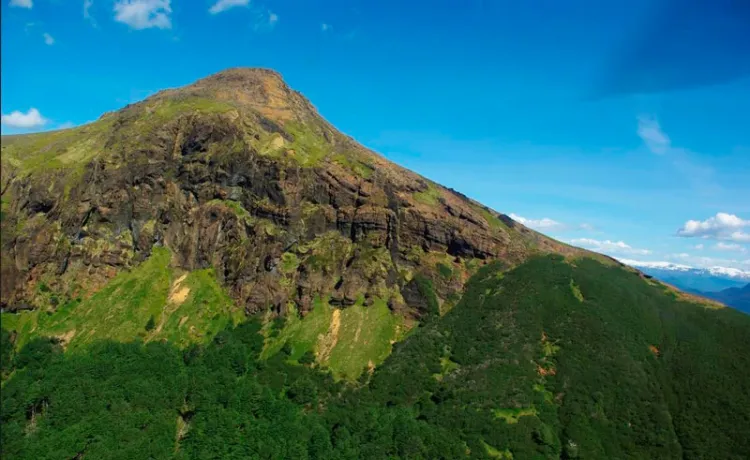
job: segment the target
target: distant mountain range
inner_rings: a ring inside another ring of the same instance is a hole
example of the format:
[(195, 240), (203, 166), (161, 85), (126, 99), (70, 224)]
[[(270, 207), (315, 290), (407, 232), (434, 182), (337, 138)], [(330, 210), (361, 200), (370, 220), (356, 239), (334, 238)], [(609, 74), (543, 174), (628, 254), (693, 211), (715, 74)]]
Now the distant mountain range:
[(636, 267), (646, 274), (673, 285), (682, 290), (716, 300), (750, 314), (750, 272), (738, 269), (722, 267), (696, 268), (685, 265), (663, 262), (648, 262), (620, 259), (623, 263)]
[(741, 288), (733, 287), (717, 292), (712, 292), (700, 293), (702, 296), (716, 300), (746, 313), (750, 314), (750, 283)]

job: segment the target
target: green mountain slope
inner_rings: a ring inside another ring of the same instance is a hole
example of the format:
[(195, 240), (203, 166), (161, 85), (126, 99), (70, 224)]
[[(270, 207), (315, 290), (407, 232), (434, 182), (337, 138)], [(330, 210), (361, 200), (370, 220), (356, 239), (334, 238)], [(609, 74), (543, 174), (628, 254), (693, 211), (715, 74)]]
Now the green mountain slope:
[(36, 339), (2, 361), (6, 379), (2, 391), (3, 458), (287, 458), (633, 458), (738, 459), (750, 456), (750, 413), (750, 318), (730, 309), (709, 309), (679, 299), (659, 285), (650, 285), (632, 273), (587, 259), (571, 264), (556, 256), (533, 259), (507, 272), (499, 263), (486, 266), (470, 280), (461, 302), (442, 318), (435, 317), (398, 344), (384, 364), (361, 378), (359, 385), (335, 383), (309, 359), (294, 360), (288, 348), (266, 359), (259, 359), (265, 346), (260, 319), (221, 331), (208, 345), (196, 345), (182, 352), (168, 343), (92, 343), (85, 353), (56, 351), (60, 346)]
[[(20, 344), (42, 334), (55, 335), (76, 347), (94, 338), (171, 340), (180, 345), (209, 340), (231, 315), (264, 313), (268, 350), (277, 351), (288, 342), (297, 357), (309, 350), (340, 378), (354, 379), (383, 360), (395, 342), (426, 317), (449, 311), (458, 301), (465, 282), (478, 268), (496, 259), (514, 266), (535, 255), (552, 253), (612, 260), (549, 239), (484, 206), (394, 164), (343, 135), (323, 119), (303, 96), (290, 89), (276, 72), (260, 69), (230, 69), (181, 88), (163, 91), (143, 101), (105, 115), (91, 124), (66, 130), (2, 138), (1, 173), (2, 215), (0, 219), (0, 310), (8, 329), (19, 333)], [(180, 304), (167, 299), (175, 284), (187, 272), (189, 282), (214, 283), (219, 305)], [(151, 276), (156, 257), (164, 271)], [(153, 315), (155, 330), (142, 330)]]

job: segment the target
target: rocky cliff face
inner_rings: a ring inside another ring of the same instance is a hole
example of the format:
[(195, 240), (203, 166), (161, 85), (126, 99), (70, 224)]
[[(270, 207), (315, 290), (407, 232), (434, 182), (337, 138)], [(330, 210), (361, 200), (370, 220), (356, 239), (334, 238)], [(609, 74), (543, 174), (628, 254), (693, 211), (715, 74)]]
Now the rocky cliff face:
[(70, 298), (94, 291), (118, 272), (144, 260), (155, 245), (166, 245), (173, 253), (173, 265), (188, 269), (212, 267), (238, 304), (253, 312), (270, 308), (282, 314), (293, 302), (302, 313), (310, 309), (314, 297), (328, 298), (332, 304), (344, 306), (381, 297), (395, 311), (417, 317), (423, 313), (418, 301), (404, 301), (414, 297), (416, 279), (428, 279), (446, 309), (471, 273), (482, 264), (495, 258), (514, 265), (534, 253), (554, 251), (573, 255), (578, 251), (542, 236), (497, 213), (390, 162), (332, 128), (301, 95), (289, 89), (277, 73), (258, 69), (233, 69), (211, 76), (184, 88), (164, 91), (142, 102), (104, 116), (92, 124), (68, 130), (24, 136), (5, 136), (2, 140), (2, 308), (11, 311), (24, 308), (55, 308), (38, 301), (40, 285)]

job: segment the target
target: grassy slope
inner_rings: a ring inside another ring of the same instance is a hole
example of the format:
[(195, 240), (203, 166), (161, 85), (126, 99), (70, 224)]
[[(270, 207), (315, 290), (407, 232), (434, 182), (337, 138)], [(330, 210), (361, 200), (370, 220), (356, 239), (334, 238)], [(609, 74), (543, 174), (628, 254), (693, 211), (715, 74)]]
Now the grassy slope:
[[(218, 284), (210, 270), (201, 270), (188, 273), (176, 287), (173, 283), (183, 277), (169, 268), (170, 254), (166, 248), (155, 248), (150, 258), (131, 271), (119, 274), (101, 290), (89, 298), (79, 301), (75, 300), (58, 308), (54, 313), (38, 310), (14, 314), (2, 313), (2, 328), (18, 332), (18, 346), (22, 346), (34, 337), (47, 336), (56, 336), (64, 340), (69, 348), (74, 349), (97, 340), (106, 339), (128, 342), (139, 338), (148, 341), (165, 339), (179, 346), (204, 341), (232, 322), (236, 323), (244, 316)], [(154, 328), (147, 331), (146, 325), (153, 316)]]
[(282, 328), (274, 331), (274, 325), (269, 322), (266, 326), (266, 342), (262, 356), (267, 358), (274, 355), (287, 343), (291, 348), (290, 359), (296, 361), (307, 352), (314, 352), (319, 363), (332, 371), (335, 378), (354, 380), (366, 369), (381, 364), (390, 353), (392, 342), (398, 339), (403, 328), (403, 322), (401, 318), (391, 313), (384, 301), (378, 299), (368, 308), (359, 303), (338, 311), (321, 300), (317, 300), (313, 310), (302, 319), (293, 310), (288, 316)]
[[(90, 298), (72, 301), (51, 312), (40, 310), (1, 314), (2, 328), (18, 331), (17, 346), (21, 347), (35, 337), (52, 336), (62, 339), (68, 349), (75, 349), (101, 339), (129, 342), (138, 339), (146, 341), (166, 340), (180, 347), (207, 341), (231, 322), (235, 324), (245, 316), (218, 284), (211, 270), (200, 270), (187, 273), (178, 273), (169, 267), (170, 253), (166, 248), (155, 248), (150, 258), (129, 272), (121, 273)], [(379, 299), (367, 308), (360, 303), (336, 313), (338, 325), (333, 323), (335, 309), (319, 299), (311, 312), (301, 319), (293, 309), (281, 331), (270, 332), (274, 327), (270, 322), (266, 328), (267, 339), (263, 357), (268, 358), (279, 352), (286, 342), (292, 347), (291, 360), (297, 360), (307, 351), (317, 354), (321, 365), (331, 369), (336, 378), (354, 380), (367, 368), (380, 364), (390, 354), (392, 341), (397, 340), (404, 329), (402, 319), (391, 313), (384, 301)], [(153, 328), (146, 327), (153, 317)]]

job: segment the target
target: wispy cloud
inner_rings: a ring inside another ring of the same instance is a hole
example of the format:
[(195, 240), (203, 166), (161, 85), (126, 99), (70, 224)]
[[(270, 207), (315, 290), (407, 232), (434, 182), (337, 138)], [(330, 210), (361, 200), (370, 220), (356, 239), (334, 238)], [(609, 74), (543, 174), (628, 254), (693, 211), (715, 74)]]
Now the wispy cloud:
[(136, 30), (141, 30), (151, 28), (166, 29), (170, 29), (172, 25), (171, 18), (171, 0), (118, 0), (114, 5), (115, 21), (123, 23)]
[(644, 142), (651, 152), (658, 154), (665, 154), (671, 147), (671, 141), (667, 135), (663, 132), (657, 119), (651, 116), (645, 115), (640, 115), (638, 118), (638, 125), (637, 134)]
[(46, 120), (36, 108), (31, 108), (25, 113), (18, 111), (14, 111), (9, 114), (1, 114), (1, 124), (13, 128), (28, 129), (42, 126), (46, 124), (48, 120)]
[(650, 250), (635, 248), (622, 241), (599, 240), (588, 238), (579, 238), (570, 240), (571, 244), (579, 246), (599, 252), (610, 254), (643, 255), (647, 255), (652, 254)]
[(249, 5), (250, 1), (248, 0), (219, 0), (209, 8), (209, 13), (213, 14), (217, 14), (225, 11), (235, 7), (245, 7)]
[(98, 27), (97, 23), (95, 19), (91, 13), (91, 9), (93, 5), (93, 0), (83, 0), (83, 16), (94, 28)]
[(560, 222), (548, 218), (536, 219), (530, 219), (511, 213), (510, 216), (512, 219), (528, 227), (541, 230), (549, 230), (547, 231), (560, 230), (566, 227)]
[(331, 28), (331, 26), (330, 25), (326, 23), (322, 23), (321, 26), (321, 30), (322, 32), (326, 32), (330, 30)]
[(576, 230), (593, 231), (594, 227), (590, 224), (586, 223), (575, 225), (571, 225), (548, 218), (534, 219), (527, 218), (513, 213), (508, 215), (514, 220), (528, 227), (542, 231), (561, 231)]
[(638, 122), (637, 133), (649, 151), (657, 155), (662, 156), (669, 160), (677, 172), (685, 178), (696, 191), (705, 194), (713, 194), (722, 189), (714, 178), (714, 170), (710, 167), (701, 164), (695, 160), (695, 154), (684, 148), (674, 146), (672, 141), (662, 128), (656, 117), (649, 115), (640, 115), (636, 118)]
[(10, 0), (10, 6), (13, 7), (17, 7), (31, 9), (33, 6), (33, 1), (31, 0)]
[(743, 219), (733, 214), (720, 212), (713, 216), (703, 221), (693, 220), (688, 221), (677, 231), (677, 235), (683, 237), (697, 237), (709, 239), (726, 240), (742, 243), (750, 242), (750, 234), (744, 231), (745, 228), (750, 228), (750, 220)]
[(259, 10), (256, 14), (256, 20), (253, 27), (256, 32), (268, 32), (274, 29), (278, 23), (280, 18), (277, 14), (269, 10)]
[(43, 37), (45, 44), (50, 46), (54, 44), (55, 43), (55, 39), (48, 33), (44, 32), (46, 33), (43, 33)]
[(735, 243), (729, 243), (719, 242), (713, 247), (717, 250), (721, 251), (734, 252), (743, 253), (747, 252), (747, 248), (739, 244)]

